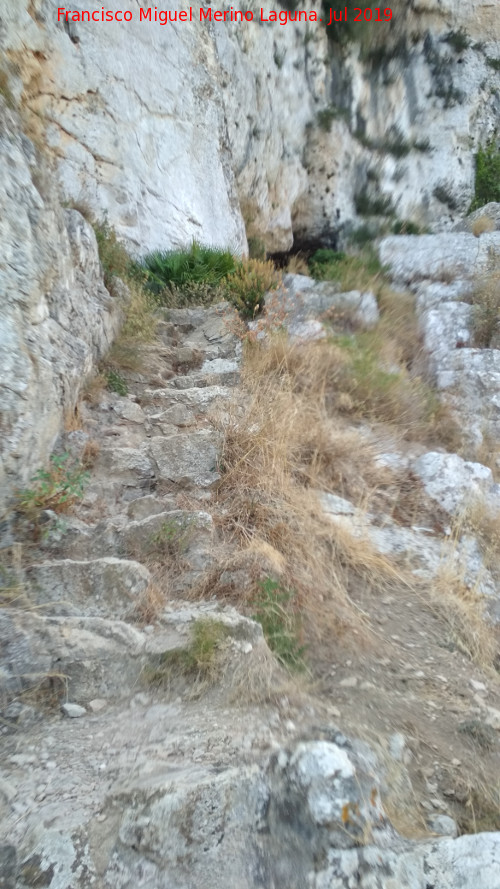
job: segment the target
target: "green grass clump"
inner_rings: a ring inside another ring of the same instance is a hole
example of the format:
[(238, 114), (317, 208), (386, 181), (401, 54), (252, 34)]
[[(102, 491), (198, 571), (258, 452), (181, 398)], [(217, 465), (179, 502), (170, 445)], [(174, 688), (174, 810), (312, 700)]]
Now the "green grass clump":
[(415, 223), (410, 220), (401, 220), (397, 219), (393, 224), (391, 228), (392, 233), (398, 235), (402, 234), (415, 235), (419, 235), (424, 233), (424, 229), (422, 229), (419, 225)]
[(106, 376), (107, 382), (107, 388), (112, 391), (121, 396), (126, 396), (128, 393), (128, 388), (124, 379), (118, 371), (114, 369), (109, 369)]
[(470, 44), (470, 40), (464, 28), (460, 28), (459, 30), (449, 32), (444, 39), (453, 49), (456, 53), (460, 53), (466, 50)]
[(32, 487), (18, 491), (16, 510), (24, 515), (35, 524), (39, 521), (42, 511), (49, 509), (55, 512), (66, 512), (76, 500), (82, 498), (89, 474), (80, 463), (72, 460), (68, 451), (60, 455), (52, 455), (50, 459), (50, 465), (48, 469), (40, 469), (32, 478)]
[(269, 647), (276, 657), (286, 668), (299, 671), (305, 668), (304, 656), (305, 648), (301, 643), (301, 626), (300, 617), (294, 604), (294, 592), (281, 587), (279, 583), (268, 577), (259, 583), (259, 590), (255, 600), (256, 609), (253, 617), (262, 627), (265, 638)]
[(229, 634), (229, 628), (220, 621), (210, 618), (196, 620), (193, 625), (190, 644), (185, 648), (180, 648), (167, 651), (161, 655), (156, 666), (148, 668), (144, 673), (144, 677), (151, 685), (164, 685), (176, 678), (183, 677), (191, 678), (195, 680), (215, 680), (219, 673), (222, 661), (222, 646)]
[(214, 286), (218, 284), (232, 272), (236, 270), (236, 261), (230, 251), (223, 249), (201, 246), (194, 241), (189, 250), (156, 251), (146, 256), (143, 261), (147, 288), (157, 296), (161, 296), (162, 290), (171, 285), (179, 287), (191, 283), (203, 283)]
[(343, 292), (356, 289), (365, 289), (375, 284), (377, 279), (380, 279), (383, 269), (376, 253), (368, 244), (356, 254), (348, 254), (323, 248), (315, 252), (309, 260), (310, 275), (317, 280), (324, 281), (338, 281)]
[(493, 138), (486, 146), (479, 148), (476, 158), (475, 194), (470, 210), (474, 210), (490, 202), (500, 202), (500, 151), (495, 140)]

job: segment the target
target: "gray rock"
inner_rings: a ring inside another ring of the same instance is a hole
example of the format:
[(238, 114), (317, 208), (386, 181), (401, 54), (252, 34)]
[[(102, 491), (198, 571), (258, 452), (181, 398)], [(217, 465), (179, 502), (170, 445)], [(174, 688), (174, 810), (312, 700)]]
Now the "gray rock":
[(79, 718), (87, 714), (86, 708), (77, 704), (68, 702), (61, 705), (61, 709), (64, 714), (68, 717), (73, 718)]
[(492, 506), (500, 510), (500, 487), (494, 484), (491, 470), (481, 464), (463, 460), (458, 455), (435, 452), (428, 452), (413, 462), (412, 469), (421, 480), (428, 496), (439, 504), (442, 509), (451, 514), (456, 514), (470, 503), (477, 499), (488, 500)]
[(447, 815), (441, 814), (442, 815), (437, 815), (431, 818), (428, 823), (431, 830), (440, 836), (446, 836), (454, 838), (458, 836), (458, 827), (454, 819)]
[(487, 271), (493, 257), (500, 257), (500, 233), (494, 232), (484, 235), (478, 240), (472, 234), (462, 233), (443, 233), (435, 235), (409, 236), (391, 236), (381, 241), (379, 249), (382, 264), (389, 266), (392, 276), (397, 282), (408, 285), (414, 285), (424, 281), (445, 281), (455, 279), (468, 280)]
[(137, 562), (113, 557), (105, 557), (88, 561), (76, 561), (67, 559), (36, 564), (31, 566), (28, 573), (31, 588), (36, 602), (41, 603), (70, 603), (78, 606), (88, 614), (105, 612), (110, 615), (122, 617), (129, 611), (133, 602), (148, 586), (151, 579), (149, 571), (142, 565)]
[(453, 231), (462, 232), (473, 232), (474, 224), (483, 220), (487, 221), (491, 226), (490, 230), (500, 231), (500, 203), (490, 202), (471, 213), (453, 227)]
[(5, 844), (0, 844), (0, 885), (1, 889), (16, 889), (17, 884), (18, 864), (17, 851), (14, 846)]
[(156, 464), (159, 478), (183, 485), (195, 485), (203, 487), (211, 486), (219, 477), (217, 470), (217, 439), (215, 435), (205, 432), (195, 432), (175, 435), (167, 438), (156, 437), (151, 440), (150, 447), (151, 454)]

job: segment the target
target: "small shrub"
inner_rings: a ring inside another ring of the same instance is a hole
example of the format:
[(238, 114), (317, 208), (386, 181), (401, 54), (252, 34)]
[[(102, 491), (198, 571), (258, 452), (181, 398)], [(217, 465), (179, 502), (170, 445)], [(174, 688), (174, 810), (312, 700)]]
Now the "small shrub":
[(265, 244), (263, 240), (257, 237), (250, 237), (246, 240), (248, 241), (249, 258), (251, 259), (266, 260), (267, 254)]
[(320, 110), (317, 114), (317, 122), (319, 127), (325, 132), (330, 132), (332, 126), (333, 120), (337, 117), (337, 113), (335, 109), (331, 107)]
[(126, 382), (118, 371), (111, 368), (107, 373), (107, 386), (110, 391), (112, 391), (121, 396), (126, 396), (128, 393), (128, 388)]
[(338, 281), (343, 292), (356, 289), (366, 289), (374, 285), (381, 276), (383, 270), (377, 255), (374, 250), (367, 246), (358, 253), (350, 255), (344, 253), (326, 249), (319, 250), (314, 253), (309, 262), (312, 277), (318, 280), (329, 280)]
[(175, 521), (177, 520), (166, 520), (161, 526), (157, 532), (151, 537), (149, 549), (149, 554), (166, 556), (172, 559), (178, 556), (185, 551), (189, 543), (192, 533), (191, 523), (187, 520)]
[(295, 670), (304, 670), (304, 658), (305, 647), (300, 643), (300, 619), (294, 606), (294, 592), (281, 587), (279, 583), (268, 577), (259, 583), (259, 590), (255, 602), (256, 610), (253, 617), (262, 627), (266, 641), (277, 658), (285, 667)]
[(479, 148), (476, 159), (475, 195), (471, 206), (471, 210), (476, 209), (490, 202), (500, 202), (500, 152), (496, 144), (495, 140), (492, 140), (484, 147)]
[(472, 298), (473, 307), (472, 326), (474, 345), (478, 348), (498, 348), (500, 344), (500, 272), (495, 272), (484, 278), (477, 287)]
[(19, 492), (16, 507), (17, 511), (23, 514), (36, 524), (39, 520), (42, 511), (49, 509), (55, 512), (65, 512), (72, 506), (77, 499), (81, 499), (89, 474), (79, 463), (70, 461), (70, 453), (66, 452), (61, 455), (51, 455), (49, 469), (40, 469), (32, 478), (33, 487), (24, 489)]
[(113, 277), (118, 277), (125, 280), (132, 274), (133, 268), (132, 262), (124, 246), (120, 243), (114, 230), (106, 220), (101, 223), (94, 223), (93, 227), (96, 237), (100, 260), (103, 271), (104, 283), (108, 289), (113, 286)]
[(363, 224), (356, 228), (350, 233), (349, 238), (350, 243), (356, 246), (362, 247), (372, 242), (376, 236), (375, 230), (369, 224)]
[(191, 639), (189, 646), (164, 652), (160, 657), (157, 666), (144, 671), (144, 678), (152, 685), (164, 685), (179, 677), (187, 677), (196, 680), (215, 680), (219, 674), (222, 663), (222, 647), (229, 634), (229, 629), (225, 624), (214, 619), (199, 619), (194, 622)]
[(371, 197), (365, 190), (354, 195), (354, 203), (357, 214), (363, 216), (382, 216), (391, 215), (393, 211), (390, 198), (382, 196)]
[(450, 185), (444, 183), (436, 186), (433, 191), (434, 197), (441, 203), (453, 211), (458, 209), (458, 204), (452, 192)]
[(400, 235), (400, 234), (417, 235), (422, 234), (423, 232), (422, 228), (417, 224), (409, 220), (404, 221), (396, 220), (393, 224), (391, 230), (393, 234)]
[(500, 71), (500, 58), (495, 58), (487, 57), (486, 60), (487, 64), (494, 70), (496, 71)]
[(466, 32), (462, 27), (458, 31), (451, 31), (446, 35), (444, 39), (453, 49), (457, 53), (461, 53), (467, 49), (470, 44), (470, 40)]
[(240, 263), (232, 273), (228, 275), (225, 281), (225, 286), (228, 300), (247, 318), (253, 318), (263, 310), (265, 302), (265, 294), (277, 288), (280, 282), (280, 276), (271, 261), (263, 261), (250, 259)]

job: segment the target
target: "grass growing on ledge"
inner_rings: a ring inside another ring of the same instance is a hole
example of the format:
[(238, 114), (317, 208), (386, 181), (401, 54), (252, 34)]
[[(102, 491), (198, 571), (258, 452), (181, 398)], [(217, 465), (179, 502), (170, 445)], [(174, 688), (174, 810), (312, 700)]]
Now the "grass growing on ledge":
[(316, 251), (309, 260), (309, 268), (311, 276), (320, 281), (338, 281), (342, 291), (372, 289), (383, 281), (383, 270), (376, 252), (368, 245), (355, 254), (348, 254), (325, 248)]
[(490, 202), (500, 202), (500, 151), (494, 139), (485, 146), (479, 148), (476, 157), (475, 195), (470, 208), (471, 212)]
[(229, 629), (223, 622), (208, 618), (196, 620), (193, 625), (190, 644), (185, 648), (180, 648), (167, 651), (160, 656), (156, 666), (148, 667), (143, 674), (145, 681), (152, 685), (164, 685), (179, 677), (184, 677), (199, 681), (215, 681), (220, 673), (223, 662), (223, 644), (229, 635)]
[(265, 638), (271, 650), (282, 665), (291, 670), (302, 671), (305, 667), (304, 658), (305, 646), (301, 644), (301, 627), (300, 614), (294, 606), (295, 593), (282, 587), (279, 582), (268, 577), (259, 582), (259, 590), (255, 599), (255, 608), (254, 619), (261, 624)]

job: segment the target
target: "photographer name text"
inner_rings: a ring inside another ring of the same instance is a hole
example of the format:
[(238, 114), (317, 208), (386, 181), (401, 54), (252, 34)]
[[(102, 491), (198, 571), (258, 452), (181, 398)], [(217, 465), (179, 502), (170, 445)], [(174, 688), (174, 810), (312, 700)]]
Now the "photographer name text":
[(59, 7), (57, 11), (57, 21), (70, 22), (130, 22), (134, 20), (165, 25), (169, 23), (198, 21), (203, 22), (247, 22), (274, 23), (285, 25), (291, 22), (323, 22), (327, 27), (335, 23), (351, 21), (356, 22), (370, 21), (387, 22), (392, 19), (392, 8), (370, 8), (356, 7), (350, 10), (346, 7), (325, 9), (321, 18), (316, 11), (293, 10), (266, 10), (261, 7), (259, 15), (249, 10), (243, 11), (231, 7), (225, 10), (216, 10), (211, 7), (196, 9), (172, 10), (160, 9), (156, 7), (139, 8), (138, 15), (130, 10), (107, 10), (104, 6), (99, 10), (74, 10)]

